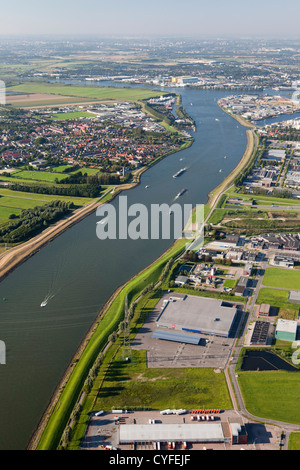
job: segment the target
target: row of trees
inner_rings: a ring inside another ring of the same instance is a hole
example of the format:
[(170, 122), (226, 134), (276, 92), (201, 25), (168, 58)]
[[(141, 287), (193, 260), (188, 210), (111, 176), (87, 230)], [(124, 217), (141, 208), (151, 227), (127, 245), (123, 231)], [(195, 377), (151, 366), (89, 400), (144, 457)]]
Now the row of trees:
[(12, 185), (11, 184), (10, 189), (14, 191), (30, 192), (31, 193), (43, 194), (76, 197), (82, 197), (95, 198), (99, 196), (102, 189), (101, 185), (81, 184), (76, 184), (67, 186), (45, 185), (16, 183)]
[(74, 206), (72, 202), (57, 201), (53, 201), (43, 206), (37, 206), (32, 209), (27, 209), (22, 211), (19, 217), (15, 216), (15, 219), (0, 228), (0, 242), (9, 243), (18, 243), (26, 240), (38, 233), (52, 223), (57, 221), (66, 215), (72, 210)]

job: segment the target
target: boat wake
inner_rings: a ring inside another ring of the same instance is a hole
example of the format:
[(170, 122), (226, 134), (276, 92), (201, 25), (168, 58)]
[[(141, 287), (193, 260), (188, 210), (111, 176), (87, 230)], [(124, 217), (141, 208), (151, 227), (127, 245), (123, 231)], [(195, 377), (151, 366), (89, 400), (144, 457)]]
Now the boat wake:
[(48, 294), (44, 299), (40, 305), (40, 307), (45, 307), (48, 303), (55, 295), (56, 294)]

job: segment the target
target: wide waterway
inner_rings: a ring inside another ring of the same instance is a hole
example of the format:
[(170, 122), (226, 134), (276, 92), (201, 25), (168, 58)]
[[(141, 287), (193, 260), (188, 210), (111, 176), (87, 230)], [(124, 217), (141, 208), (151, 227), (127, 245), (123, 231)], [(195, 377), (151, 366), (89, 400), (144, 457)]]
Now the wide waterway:
[[(96, 217), (94, 213), (54, 240), (13, 272), (0, 285), (0, 339), (5, 342), (7, 351), (6, 365), (0, 365), (0, 449), (25, 449), (50, 399), (64, 372), (101, 308), (116, 288), (152, 262), (170, 246), (173, 240), (112, 240), (100, 241), (96, 235)], [(200, 204), (206, 202), (208, 193), (227, 176), (240, 160), (246, 147), (246, 129), (217, 107), (217, 99), (232, 94), (220, 91), (204, 91), (181, 89), (183, 105), (196, 122), (197, 129), (192, 134), (195, 140), (190, 148), (167, 157), (143, 174), (140, 185), (121, 194), (128, 196), (128, 204), (139, 202), (148, 206), (152, 203), (172, 203), (176, 194), (183, 188), (189, 189), (180, 199), (182, 203)], [(50, 290), (53, 297), (44, 309), (39, 306)], [(182, 167), (187, 167), (187, 171), (175, 180), (172, 175)], [(113, 202), (117, 208), (119, 196)]]

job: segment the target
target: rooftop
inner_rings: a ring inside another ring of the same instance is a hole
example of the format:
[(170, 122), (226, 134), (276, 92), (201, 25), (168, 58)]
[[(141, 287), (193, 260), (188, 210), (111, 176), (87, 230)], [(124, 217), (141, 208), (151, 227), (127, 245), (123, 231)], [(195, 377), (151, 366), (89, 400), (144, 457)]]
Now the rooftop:
[(296, 333), (297, 329), (297, 321), (295, 320), (291, 320), (281, 319), (282, 318), (278, 319), (276, 329), (278, 331), (282, 331), (290, 333)]
[(174, 329), (206, 334), (212, 334), (222, 336), (228, 336), (230, 332), (232, 324), (236, 316), (237, 308), (231, 304), (221, 301), (223, 300), (187, 295), (181, 297), (176, 294), (170, 294), (160, 315), (157, 320), (158, 327), (165, 327)]
[(144, 442), (186, 441), (195, 442), (224, 442), (225, 438), (222, 423), (218, 422), (219, 423), (210, 423), (174, 424), (128, 424), (120, 425), (119, 443)]

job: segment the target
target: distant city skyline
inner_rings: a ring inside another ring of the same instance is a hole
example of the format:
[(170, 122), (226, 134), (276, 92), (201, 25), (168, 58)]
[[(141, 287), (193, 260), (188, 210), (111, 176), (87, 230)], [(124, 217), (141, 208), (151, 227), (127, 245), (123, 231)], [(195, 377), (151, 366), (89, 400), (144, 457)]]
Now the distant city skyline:
[(104, 1), (100, 0), (88, 0), (84, 2), (77, 0), (53, 0), (49, 2), (43, 2), (36, 0), (12, 0), (3, 4), (0, 11), (0, 36), (17, 35), (62, 35), (83, 36), (87, 35), (102, 36), (199, 36), (220, 37), (224, 36), (237, 37), (265, 37), (280, 38), (284, 37), (299, 38), (300, 1), (296, 0), (286, 0), (284, 3), (278, 0), (254, 0), (247, 2), (240, 0), (213, 0), (209, 2), (201, 0), (146, 0), (127, 0), (126, 2), (119, 0)]

